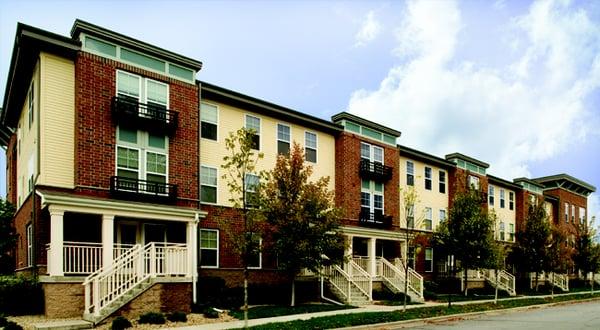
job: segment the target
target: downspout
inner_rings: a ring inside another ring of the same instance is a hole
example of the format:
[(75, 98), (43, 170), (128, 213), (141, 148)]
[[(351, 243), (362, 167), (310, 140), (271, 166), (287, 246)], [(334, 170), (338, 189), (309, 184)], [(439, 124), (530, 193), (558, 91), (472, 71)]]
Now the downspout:
[[(42, 91), (41, 86), (41, 78), (40, 79), (36, 79), (34, 87), (38, 88), (37, 98), (34, 96), (37, 101), (34, 108), (35, 112), (34, 115), (35, 125), (37, 129), (37, 155), (36, 159), (37, 167), (36, 165), (37, 172), (35, 178), (32, 183), (32, 241), (32, 255), (34, 279), (37, 281), (38, 277), (37, 261), (37, 251), (39, 243), (36, 237), (36, 185), (40, 175), (41, 161), (41, 127), (40, 123), (41, 117), (41, 96)], [(37, 78), (41, 77), (42, 72), (42, 62), (40, 57), (38, 56), (39, 69)], [(46, 261), (46, 268), (48, 263)]]
[(339, 306), (345, 305), (342, 303), (326, 297), (324, 295), (324, 277), (321, 273), (320, 280), (320, 289), (321, 299), (322, 299), (328, 302), (332, 303), (336, 305), (341, 305)]
[[(199, 81), (197, 85), (198, 91), (198, 102), (197, 107), (198, 115), (197, 130), (197, 147), (198, 151), (197, 156), (198, 161), (197, 170), (198, 175), (197, 176), (198, 180), (197, 185), (198, 198), (197, 199), (197, 207), (198, 211), (201, 211), (201, 203), (200, 192), (201, 186), (200, 175), (201, 163), (200, 165), (201, 153), (201, 117), (200, 119), (201, 114), (200, 111), (202, 95), (201, 90), (201, 84)], [(197, 252), (199, 239), (198, 238), (200, 233), (199, 228), (199, 213), (196, 213), (195, 218), (195, 223), (197, 227), (195, 233), (194, 241), (195, 239), (196, 244), (192, 252), (193, 256), (193, 274), (192, 278), (193, 288), (193, 300), (194, 305), (197, 301), (197, 295), (198, 267), (198, 254)]]

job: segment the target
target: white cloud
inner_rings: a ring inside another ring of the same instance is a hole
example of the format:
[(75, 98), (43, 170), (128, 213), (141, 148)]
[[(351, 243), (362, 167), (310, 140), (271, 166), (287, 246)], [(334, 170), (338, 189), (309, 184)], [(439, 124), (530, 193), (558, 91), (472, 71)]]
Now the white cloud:
[(486, 67), (456, 58), (455, 50), (467, 42), (460, 38), (463, 25), (460, 11), (456, 3), (448, 1), (439, 2), (424, 1), (407, 3), (407, 16), (397, 32), (398, 46), (394, 51), (404, 62), (390, 69), (377, 90), (359, 90), (352, 94), (348, 107), (350, 112), (393, 127), (403, 132), (400, 143), (439, 155), (457, 151), (491, 163), (490, 172), (510, 179), (520, 176), (529, 176), (527, 164), (532, 161), (548, 159), (583, 139), (599, 124), (586, 106), (587, 98), (600, 90), (600, 27), (589, 19), (585, 11), (572, 7), (570, 3), (546, 1), (533, 3), (527, 14), (512, 21), (513, 27), (509, 36), (490, 36), (507, 42), (507, 53), (511, 44), (518, 44), (515, 62), (505, 67)]
[(373, 40), (379, 35), (382, 30), (382, 26), (380, 22), (375, 19), (375, 15), (374, 11), (369, 11), (362, 22), (360, 30), (356, 33), (355, 38), (355, 47), (361, 47), (365, 45)]
[(589, 196), (588, 197), (588, 211), (587, 209), (588, 214), (587, 215), (588, 221), (591, 221), (594, 216), (595, 218), (595, 222), (594, 224), (597, 229), (596, 235), (596, 240), (600, 242), (600, 196), (598, 193), (594, 193)]

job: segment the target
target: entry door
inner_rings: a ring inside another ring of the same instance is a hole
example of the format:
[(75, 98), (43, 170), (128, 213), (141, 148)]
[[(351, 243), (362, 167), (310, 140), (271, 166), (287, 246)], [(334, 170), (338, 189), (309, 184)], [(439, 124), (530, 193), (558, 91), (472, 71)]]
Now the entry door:
[(144, 224), (144, 243), (147, 244), (151, 242), (157, 243), (155, 246), (154, 252), (147, 256), (147, 267), (151, 268), (155, 267), (154, 270), (158, 275), (164, 274), (166, 270), (165, 263), (167, 258), (166, 251), (166, 226), (159, 224)]
[(119, 223), (118, 227), (116, 232), (117, 236), (116, 240), (117, 244), (114, 249), (114, 257), (116, 258), (138, 243), (138, 228), (137, 224), (133, 223)]
[(151, 242), (162, 243), (166, 243), (166, 226), (159, 224), (144, 224), (144, 245)]

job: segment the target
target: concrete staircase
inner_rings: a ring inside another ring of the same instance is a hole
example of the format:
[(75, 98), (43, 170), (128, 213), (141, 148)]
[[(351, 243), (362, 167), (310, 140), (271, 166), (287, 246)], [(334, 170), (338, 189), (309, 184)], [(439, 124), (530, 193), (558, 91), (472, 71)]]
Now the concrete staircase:
[(328, 288), (335, 295), (338, 300), (350, 305), (363, 305), (372, 301), (372, 281), (371, 276), (360, 267), (354, 261), (350, 260), (347, 265), (347, 272), (337, 265), (331, 265), (324, 268), (324, 274)]
[(331, 282), (327, 282), (327, 286), (334, 296), (344, 303), (359, 306), (361, 306), (369, 303), (369, 297), (364, 294), (364, 293), (354, 286), (350, 286), (350, 299), (347, 298), (347, 292), (342, 292), (338, 287), (334, 286)]

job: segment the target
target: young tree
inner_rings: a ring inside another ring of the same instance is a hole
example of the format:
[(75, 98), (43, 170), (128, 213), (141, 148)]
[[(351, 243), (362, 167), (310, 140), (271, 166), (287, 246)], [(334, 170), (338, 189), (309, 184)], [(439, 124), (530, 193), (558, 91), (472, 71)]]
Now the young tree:
[(423, 229), (423, 216), (416, 216), (415, 212), (416, 206), (419, 202), (419, 196), (413, 185), (409, 187), (403, 190), (401, 188), (401, 203), (402, 203), (404, 219), (401, 218), (401, 229), (404, 234), (406, 245), (406, 259), (403, 264), (404, 276), (404, 292), (403, 311), (406, 311), (408, 295), (408, 276), (409, 270), (408, 255), (410, 252), (411, 247), (414, 247), (415, 241), (418, 237), (419, 229)]
[(600, 255), (598, 255), (598, 251), (597, 244), (593, 241), (596, 234), (594, 226), (593, 220), (588, 223), (579, 223), (575, 244), (576, 249), (573, 258), (576, 268), (583, 273), (584, 278), (587, 278), (588, 274), (592, 274), (590, 281), (591, 290), (593, 291), (594, 281), (593, 274), (597, 272)]
[[(497, 304), (498, 294), (498, 279), (500, 270), (504, 267), (504, 262), (506, 254), (505, 247), (502, 243), (494, 239), (491, 248), (491, 253), (488, 259), (484, 261), (484, 267), (490, 269), (494, 269), (495, 283), (495, 288), (494, 303)], [(488, 214), (490, 218), (493, 222), (496, 229), (497, 216), (493, 211)]]
[(0, 199), (0, 274), (8, 274), (13, 272), (15, 268), (13, 253), (16, 245), (18, 235), (16, 233), (12, 223), (15, 210), (14, 206), (4, 199)]
[(551, 296), (554, 297), (554, 279), (555, 273), (566, 273), (568, 267), (570, 262), (572, 250), (569, 246), (568, 234), (559, 228), (553, 227), (551, 230), (550, 243), (547, 247), (546, 262), (544, 266), (544, 271), (550, 272), (551, 280)]
[(328, 262), (338, 262), (343, 259), (344, 243), (343, 237), (339, 231), (339, 210), (334, 207), (333, 192), (328, 190), (329, 177), (319, 178), (315, 181), (309, 181), (312, 173), (312, 166), (305, 166), (303, 149), (295, 142), (289, 156), (279, 155), (274, 170), (263, 174), (264, 181), (259, 190), (260, 211), (269, 225), (269, 229), (272, 242), (272, 250), (278, 257), (278, 266), (285, 271), (291, 281), (291, 306), (295, 306), (295, 279), (302, 269), (308, 269), (316, 273), (321, 271), (324, 262), (323, 255), (329, 258)]
[(548, 254), (547, 250), (551, 243), (550, 238), (550, 227), (542, 199), (536, 202), (529, 203), (527, 215), (525, 220), (524, 227), (517, 235), (517, 245), (514, 251), (513, 259), (517, 261), (517, 265), (521, 271), (529, 273), (535, 273), (535, 282), (536, 292), (538, 289), (538, 285), (539, 273), (543, 271), (544, 267), (547, 262)]
[(242, 128), (235, 132), (231, 132), (225, 140), (226, 148), (230, 155), (224, 157), (222, 167), (225, 172), (222, 177), (226, 182), (230, 195), (229, 201), (239, 213), (242, 219), (241, 229), (237, 223), (226, 222), (222, 223), (226, 230), (234, 250), (240, 257), (243, 269), (244, 308), (244, 327), (247, 327), (248, 317), (248, 280), (249, 276), (248, 267), (250, 259), (258, 252), (259, 247), (256, 243), (256, 235), (261, 233), (261, 224), (255, 208), (251, 207), (257, 205), (256, 196), (254, 192), (257, 188), (258, 183), (255, 179), (256, 163), (263, 157), (262, 153), (257, 152), (253, 149), (254, 143), (254, 131)]
[(466, 189), (457, 189), (453, 203), (449, 210), (449, 215), (447, 220), (438, 227), (438, 231), (433, 235), (435, 244), (444, 250), (447, 254), (455, 256), (456, 260), (460, 261), (460, 265), (464, 273), (464, 291), (465, 297), (468, 293), (468, 269), (474, 269), (481, 268), (485, 266), (488, 259), (492, 256), (494, 240), (492, 230), (493, 220), (482, 206), (482, 196), (481, 192), (473, 187)]

